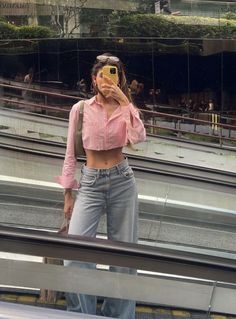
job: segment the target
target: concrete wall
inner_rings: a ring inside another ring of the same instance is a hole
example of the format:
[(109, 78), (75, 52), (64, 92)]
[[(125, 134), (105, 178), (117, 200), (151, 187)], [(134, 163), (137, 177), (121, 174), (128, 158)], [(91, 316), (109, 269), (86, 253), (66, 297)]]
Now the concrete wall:
[[(0, 0), (0, 16), (9, 16), (36, 15), (34, 14), (41, 15), (50, 15), (51, 6), (57, 5), (61, 6), (65, 6), (65, 0), (50, 0), (50, 6), (49, 4), (49, 0)], [(106, 1), (102, 0), (87, 0), (84, 6), (84, 8), (104, 9), (133, 11), (136, 10), (137, 6), (136, 2), (127, 0), (110, 0)], [(75, 0), (68, 0), (67, 5), (69, 4), (74, 7)], [(77, 0), (78, 7), (81, 3), (80, 0)]]

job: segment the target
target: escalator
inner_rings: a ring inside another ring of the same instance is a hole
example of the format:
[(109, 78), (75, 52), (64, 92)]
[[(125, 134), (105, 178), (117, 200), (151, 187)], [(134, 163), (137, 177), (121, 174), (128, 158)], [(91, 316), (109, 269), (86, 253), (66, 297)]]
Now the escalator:
[[(129, 154), (129, 160), (134, 170), (139, 191), (140, 213), (139, 245), (126, 245), (122, 243), (113, 243), (106, 241), (106, 219), (102, 218), (98, 231), (99, 239), (85, 242), (83, 238), (72, 238), (58, 237), (55, 233), (60, 226), (63, 215), (62, 189), (53, 182), (53, 177), (58, 174), (62, 166), (64, 145), (40, 142), (29, 138), (16, 138), (12, 143), (10, 135), (1, 138), (0, 169), (0, 253), (0, 280), (3, 290), (10, 287), (27, 287), (32, 289), (47, 288), (66, 291), (76, 291), (75, 283), (78, 279), (82, 286), (82, 292), (101, 296), (123, 297), (137, 300), (138, 304), (155, 309), (163, 310), (163, 316), (168, 317), (163, 309), (184, 309), (191, 317), (194, 311), (208, 315), (216, 313), (236, 315), (235, 301), (236, 293), (235, 279), (236, 223), (235, 172), (228, 171), (153, 159), (147, 159)], [(44, 265), (31, 259), (37, 257), (41, 260), (43, 256), (70, 258), (99, 263), (100, 268), (88, 273), (73, 269), (69, 271), (60, 266)], [(138, 269), (138, 277), (106, 272), (109, 265), (125, 266)], [(142, 317), (139, 310), (137, 318), (156, 318), (153, 312)], [(18, 254), (28, 256), (22, 260), (15, 258)], [(79, 157), (78, 162), (83, 163), (84, 159)], [(176, 317), (173, 312), (170, 317)], [(59, 278), (64, 278), (62, 283)]]

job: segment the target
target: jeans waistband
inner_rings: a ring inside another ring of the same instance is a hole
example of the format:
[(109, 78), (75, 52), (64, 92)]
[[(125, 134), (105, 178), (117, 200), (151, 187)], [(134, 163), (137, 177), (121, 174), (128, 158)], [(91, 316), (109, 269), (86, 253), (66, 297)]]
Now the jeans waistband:
[(87, 167), (85, 164), (83, 165), (81, 170), (83, 174), (89, 174), (98, 176), (101, 175), (108, 175), (119, 172), (123, 170), (127, 167), (129, 166), (127, 157), (122, 161), (116, 165), (112, 167), (107, 169), (91, 168)]

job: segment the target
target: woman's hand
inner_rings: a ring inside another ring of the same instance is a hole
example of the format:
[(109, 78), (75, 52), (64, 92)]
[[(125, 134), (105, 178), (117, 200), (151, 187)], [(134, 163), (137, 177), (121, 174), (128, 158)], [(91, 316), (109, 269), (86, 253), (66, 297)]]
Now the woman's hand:
[(64, 214), (67, 219), (71, 219), (71, 217), (74, 205), (74, 199), (72, 193), (72, 191), (71, 190), (67, 191), (66, 189), (64, 197)]
[(112, 98), (117, 101), (120, 105), (121, 106), (126, 106), (130, 103), (128, 99), (121, 89), (120, 90), (119, 86), (114, 83), (109, 77), (105, 76), (103, 76), (103, 82), (101, 85), (102, 91), (103, 91), (106, 98)]

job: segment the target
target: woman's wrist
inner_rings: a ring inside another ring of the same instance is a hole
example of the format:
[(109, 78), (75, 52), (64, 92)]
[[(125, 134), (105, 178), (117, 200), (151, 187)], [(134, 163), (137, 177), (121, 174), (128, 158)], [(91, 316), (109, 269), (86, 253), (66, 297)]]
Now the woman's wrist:
[(68, 188), (69, 189), (64, 189), (64, 196), (69, 196), (67, 195), (71, 196), (72, 194), (72, 189)]

